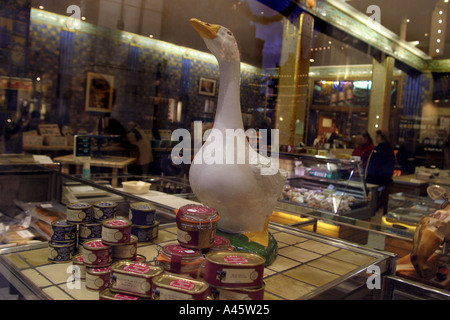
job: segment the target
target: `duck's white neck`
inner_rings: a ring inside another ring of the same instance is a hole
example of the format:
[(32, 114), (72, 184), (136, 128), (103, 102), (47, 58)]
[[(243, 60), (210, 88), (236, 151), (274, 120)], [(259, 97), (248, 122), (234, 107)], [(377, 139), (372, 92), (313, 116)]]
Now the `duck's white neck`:
[(220, 80), (219, 87), (219, 92), (217, 109), (214, 124), (214, 128), (222, 130), (225, 129), (236, 129), (240, 128), (243, 129), (243, 125), (240, 101), (240, 61), (219, 61)]

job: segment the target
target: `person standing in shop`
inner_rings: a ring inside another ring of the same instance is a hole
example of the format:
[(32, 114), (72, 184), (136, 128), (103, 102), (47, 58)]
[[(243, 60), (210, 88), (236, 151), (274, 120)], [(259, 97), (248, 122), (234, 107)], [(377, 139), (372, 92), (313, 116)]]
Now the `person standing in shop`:
[(129, 122), (127, 126), (127, 132), (126, 136), (129, 143), (135, 148), (130, 148), (130, 155), (136, 158), (135, 163), (138, 165), (131, 165), (129, 169), (131, 173), (147, 175), (149, 173), (150, 169), (151, 162), (153, 162), (152, 150), (149, 138), (147, 137), (145, 133), (140, 127), (140, 126), (133, 122)]
[(380, 130), (376, 130), (376, 140), (377, 144), (373, 150), (370, 157), (369, 157), (366, 174), (366, 182), (380, 186), (378, 189), (380, 193), (379, 203), (379, 207), (384, 206), (384, 214), (387, 212), (388, 186), (392, 180), (395, 163), (395, 156), (394, 151), (387, 139), (385, 134)]
[(373, 141), (369, 133), (367, 131), (361, 133), (356, 136), (356, 143), (358, 144), (356, 148), (352, 151), (352, 156), (356, 156), (359, 157), (362, 162), (363, 168), (365, 170), (367, 166), (367, 162), (375, 146), (374, 147)]

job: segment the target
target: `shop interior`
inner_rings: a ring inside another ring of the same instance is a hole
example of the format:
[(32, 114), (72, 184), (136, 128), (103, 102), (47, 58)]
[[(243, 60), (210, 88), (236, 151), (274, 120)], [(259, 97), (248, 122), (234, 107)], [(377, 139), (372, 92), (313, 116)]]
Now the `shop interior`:
[[(218, 62), (189, 22), (191, 18), (225, 26), (233, 33), (240, 51), (239, 101), (244, 129), (259, 135), (264, 128), (273, 133), (271, 143), (260, 142), (258, 147), (279, 159), (279, 168), (286, 172), (287, 179), (270, 219), (269, 228), (278, 240), (279, 254), (273, 265), (265, 268), (266, 300), (321, 299), (450, 299), (450, 279), (417, 275), (410, 261), (416, 231), (423, 217), (445, 208), (450, 196), (450, 60), (448, 0), (371, 1), (366, 0), (97, 0), (0, 0), (0, 192), (6, 196), (0, 205), (0, 299), (53, 299), (62, 292), (69, 299), (98, 299), (98, 292), (84, 296), (62, 288), (58, 279), (53, 279), (46, 256), (48, 236), (31, 223), (27, 240), (6, 237), (10, 225), (21, 224), (32, 207), (46, 204), (58, 211), (64, 211), (67, 204), (76, 202), (115, 201), (119, 203), (142, 201), (155, 204), (160, 220), (160, 239), (140, 246), (140, 251), (153, 256), (159, 242), (176, 239), (174, 210), (185, 204), (200, 202), (189, 182), (190, 163), (177, 162), (173, 152), (180, 141), (173, 133), (182, 128), (194, 138), (213, 128), (221, 102), (221, 74)], [(382, 183), (372, 178), (369, 168), (376, 163), (373, 154), (368, 159), (354, 152), (360, 145), (362, 134), (369, 134), (375, 148), (383, 136), (393, 155), (391, 173)], [(384, 290), (377, 292), (366, 288), (359, 272), (372, 265), (381, 266)], [(321, 259), (329, 259), (354, 266), (324, 277)], [(448, 267), (448, 239), (444, 238), (437, 251), (440, 258), (439, 269)], [(44, 252), (44, 262), (24, 267), (27, 253)], [(137, 181), (148, 187), (146, 191), (126, 190), (128, 183)], [(302, 278), (296, 270), (307, 266), (311, 269), (313, 280)], [(341, 253), (351, 251), (353, 260)]]

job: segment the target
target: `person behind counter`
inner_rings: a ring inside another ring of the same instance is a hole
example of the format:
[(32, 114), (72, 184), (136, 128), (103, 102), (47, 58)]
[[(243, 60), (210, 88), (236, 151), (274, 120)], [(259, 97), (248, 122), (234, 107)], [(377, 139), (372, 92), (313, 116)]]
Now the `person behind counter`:
[(147, 137), (144, 131), (138, 125), (133, 122), (129, 122), (127, 126), (127, 132), (126, 136), (129, 142), (134, 148), (130, 148), (130, 155), (136, 158), (135, 162), (138, 166), (130, 166), (130, 172), (138, 174), (143, 174), (145, 175), (149, 173), (150, 167), (151, 162), (153, 162), (153, 158), (151, 146), (150, 141)]
[(356, 156), (359, 157), (362, 162), (363, 168), (365, 170), (367, 166), (367, 162), (375, 146), (374, 147), (373, 141), (369, 133), (367, 131), (361, 133), (356, 136), (356, 143), (358, 144), (356, 148), (352, 151), (352, 156)]
[(380, 206), (384, 205), (384, 212), (386, 214), (388, 194), (387, 188), (392, 179), (395, 163), (395, 155), (393, 149), (387, 139), (385, 134), (380, 130), (376, 130), (376, 140), (377, 144), (373, 150), (369, 158), (366, 173), (366, 182), (372, 184), (379, 185), (380, 197)]

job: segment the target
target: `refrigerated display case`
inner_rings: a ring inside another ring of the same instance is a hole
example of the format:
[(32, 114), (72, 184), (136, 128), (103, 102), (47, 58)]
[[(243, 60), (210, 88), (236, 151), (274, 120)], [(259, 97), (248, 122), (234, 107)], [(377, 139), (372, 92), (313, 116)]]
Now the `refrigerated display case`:
[(281, 157), (287, 157), (295, 163), (294, 171), (287, 180), (280, 202), (288, 204), (300, 206), (322, 212), (361, 219), (366, 219), (371, 217), (375, 212), (375, 204), (371, 201), (376, 201), (376, 188), (368, 188), (365, 181), (364, 171), (360, 162), (355, 160), (333, 158), (325, 156), (300, 154), (282, 154)]

